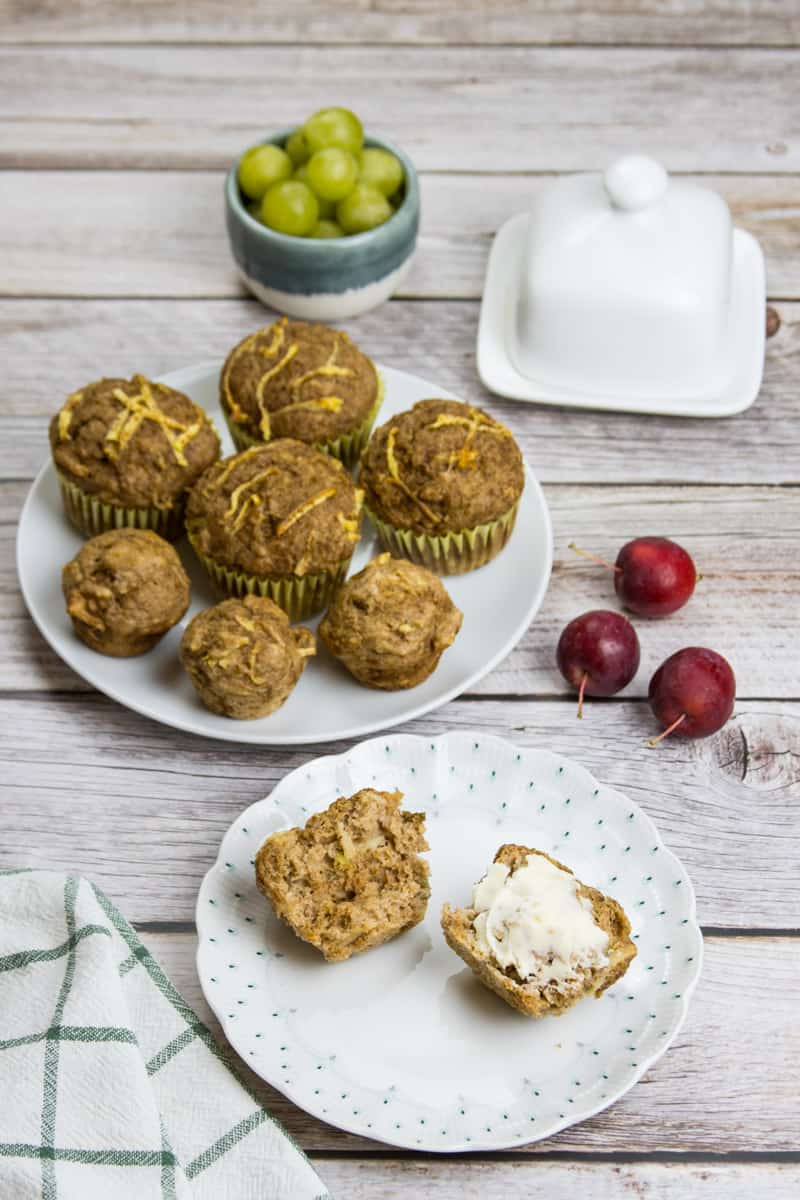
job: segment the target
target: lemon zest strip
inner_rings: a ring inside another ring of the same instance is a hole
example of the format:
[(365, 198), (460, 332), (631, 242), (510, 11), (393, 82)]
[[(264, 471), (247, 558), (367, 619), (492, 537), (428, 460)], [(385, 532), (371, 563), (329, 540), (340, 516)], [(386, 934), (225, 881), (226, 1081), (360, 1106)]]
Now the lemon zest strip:
[[(114, 462), (145, 420), (152, 421), (162, 429), (178, 464), (182, 466), (188, 465), (184, 452), (185, 445), (200, 431), (202, 422), (198, 420), (188, 425), (167, 415), (158, 408), (148, 381), (142, 375), (134, 375), (132, 380), (141, 390), (131, 397), (121, 388), (115, 388), (112, 395), (123, 406), (105, 437), (107, 456)], [(180, 437), (173, 436), (174, 431), (179, 431)]]
[(285, 330), (288, 318), (283, 317), (271, 327), (272, 340), (269, 346), (265, 347), (258, 347), (258, 352), (266, 357), (275, 357), (283, 344), (285, 336)]
[(245, 618), (238, 614), (234, 614), (234, 619), (237, 624), (248, 632), (252, 633), (256, 633), (256, 627), (254, 622)]
[(270, 435), (270, 421), (269, 410), (265, 407), (264, 398), (264, 391), (266, 384), (286, 367), (298, 352), (299, 348), (298, 343), (293, 343), (279, 362), (265, 372), (259, 379), (256, 390), (256, 400), (261, 416), (259, 423), (259, 429), (264, 439), (269, 441)]
[(427, 428), (431, 430), (436, 430), (444, 427), (461, 426), (467, 429), (467, 435), (460, 449), (456, 451), (452, 451), (448, 457), (448, 467), (455, 466), (461, 469), (467, 469), (474, 466), (478, 458), (478, 452), (470, 446), (477, 433), (489, 433), (499, 437), (511, 436), (510, 431), (500, 424), (486, 417), (470, 407), (470, 416), (466, 417), (448, 413), (440, 413)]
[(69, 429), (72, 417), (72, 411), (83, 397), (83, 391), (76, 391), (69, 396), (58, 415), (58, 436), (60, 441), (71, 440)]
[(243, 494), (250, 488), (263, 481), (271, 475), (279, 472), (279, 468), (275, 466), (270, 466), (263, 471), (259, 472), (233, 489), (230, 495), (228, 508), (224, 515), (226, 519), (235, 515), (239, 506)]
[(340, 512), (337, 515), (338, 519), (344, 533), (352, 539), (358, 540), (358, 532), (359, 526), (358, 517), (349, 518)]
[(299, 520), (317, 507), (336, 494), (336, 487), (329, 487), (321, 491), (301, 504), (276, 526), (276, 535), (280, 537)]
[(204, 490), (204, 495), (210, 495), (212, 490), (218, 490), (227, 480), (229, 476), (241, 462), (264, 449), (264, 446), (252, 446), (246, 450), (230, 458), (219, 474), (207, 484)]
[[(221, 390), (231, 416), (237, 423), (247, 425), (251, 424), (251, 417), (238, 404), (232, 395), (229, 379), (234, 365), (242, 355), (254, 349), (257, 340), (265, 331), (259, 330), (242, 341), (234, 350), (225, 362), (220, 382)], [(260, 353), (266, 357), (274, 357), (282, 345), (284, 340), (287, 318), (283, 317), (270, 328), (272, 340), (269, 346), (256, 348), (255, 352)]]
[(330, 395), (304, 401), (297, 401), (285, 406), (279, 411), (284, 411), (289, 408), (295, 409), (310, 409), (317, 408), (329, 412), (336, 413), (340, 412), (344, 404), (343, 398), (335, 395)]
[(232, 526), (232, 532), (237, 532), (244, 522), (250, 511), (251, 507), (256, 508), (260, 506), (261, 500), (258, 495), (251, 493), (246, 498)]
[(394, 451), (394, 446), (398, 428), (392, 427), (389, 431), (386, 446), (386, 459), (390, 477), (401, 490), (413, 503), (417, 505), (420, 509), (433, 524), (437, 524), (439, 520), (438, 516), (420, 499), (414, 493), (400, 477), (399, 466)]
[[(325, 363), (310, 369), (290, 381), (289, 386), (290, 392), (295, 395), (305, 383), (317, 377), (329, 378), (333, 377), (342, 378), (351, 377), (355, 374), (354, 369), (338, 365), (336, 361), (340, 344), (341, 335), (337, 333), (334, 337), (333, 346)], [(305, 401), (294, 401), (283, 407), (321, 407), (324, 411), (339, 412), (344, 403), (342, 397), (331, 396)], [(323, 401), (338, 401), (338, 407), (330, 407)]]
[(239, 406), (234, 399), (230, 390), (229, 377), (234, 364), (242, 354), (250, 350), (259, 334), (257, 332), (244, 340), (229, 356), (224, 366), (220, 382), (223, 395), (234, 420), (245, 424), (249, 422), (249, 416)]
[(427, 428), (434, 430), (447, 426), (461, 425), (467, 428), (472, 432), (484, 432), (493, 434), (497, 436), (511, 436), (510, 430), (499, 423), (484, 417), (474, 409), (470, 409), (471, 416), (467, 417), (441, 412)]

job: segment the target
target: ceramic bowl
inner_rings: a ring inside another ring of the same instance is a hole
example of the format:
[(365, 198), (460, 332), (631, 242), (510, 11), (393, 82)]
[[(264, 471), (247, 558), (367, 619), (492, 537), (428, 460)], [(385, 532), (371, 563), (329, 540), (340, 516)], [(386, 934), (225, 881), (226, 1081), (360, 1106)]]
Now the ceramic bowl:
[[(245, 285), (263, 304), (293, 317), (334, 322), (355, 316), (381, 304), (395, 292), (407, 273), (416, 244), (420, 207), (418, 178), (412, 162), (395, 144), (372, 137), (365, 137), (365, 146), (386, 149), (395, 155), (403, 165), (406, 180), (404, 200), (390, 220), (370, 231), (337, 239), (308, 239), (281, 234), (263, 225), (246, 210), (237, 182), (238, 158), (229, 171), (225, 185), (225, 207), (227, 231), (234, 260)], [(262, 139), (281, 146), (293, 130), (282, 130)]]

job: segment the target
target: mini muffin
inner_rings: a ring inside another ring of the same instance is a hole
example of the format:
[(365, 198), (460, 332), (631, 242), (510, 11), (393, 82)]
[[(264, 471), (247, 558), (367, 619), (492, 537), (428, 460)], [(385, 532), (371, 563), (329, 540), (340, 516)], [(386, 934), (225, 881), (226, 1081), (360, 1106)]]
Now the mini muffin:
[(362, 457), (359, 480), (365, 491), (365, 506), (384, 548), (397, 556), (408, 558), (441, 574), (463, 573), (487, 563), (502, 549), (511, 534), (524, 484), (524, 469), (521, 454), (509, 430), (477, 408), (452, 400), (430, 399), (417, 402), (411, 410), (394, 417), (374, 433)]
[(149, 528), (172, 541), (182, 534), (187, 491), (207, 467), (220, 456), (220, 442), (208, 416), (184, 394), (135, 374), (131, 380), (103, 378), (70, 395), (50, 424), (50, 441), (66, 513), (71, 522), (86, 536), (121, 527)]
[(247, 595), (242, 599), (228, 599), (199, 613), (189, 622), (181, 641), (180, 658), (205, 707), (220, 715), (237, 719), (251, 719), (265, 716), (282, 706), (297, 683), (309, 657), (315, 654), (315, 636), (305, 627), (292, 628), (284, 611), (267, 597)]
[(79, 638), (94, 650), (114, 657), (132, 657), (149, 651), (185, 614), (190, 600), (190, 581), (174, 548), (161, 537), (149, 530), (121, 529), (108, 531), (90, 539), (63, 569), (62, 584), (67, 610)]
[(299, 937), (320, 950), (328, 962), (341, 961), (386, 942), (423, 920), (430, 893), (428, 864), (418, 854), (428, 849), (424, 836), (425, 814), (401, 811), (402, 792), (380, 792), (368, 788), (333, 802), (327, 809), (311, 817), (303, 828), (294, 828), (271, 835), (260, 848), (255, 863), (257, 884), (277, 914)]
[(470, 967), (480, 981), (518, 1011), (529, 1016), (559, 1015), (587, 994), (599, 996), (626, 972), (637, 951), (630, 936), (631, 925), (619, 902), (576, 879), (570, 869), (541, 851), (508, 843), (500, 847), (487, 874), (474, 886), (472, 906), (463, 910), (444, 905), (440, 922), (449, 945)]
[(196, 484), (189, 499), (186, 520), (188, 537), (203, 565), (221, 590), (229, 595), (259, 594), (269, 596), (297, 621), (323, 609), (336, 586), (344, 579), (360, 530), (363, 497), (340, 462), (310, 446), (291, 439), (279, 439), (262, 446), (256, 446), (213, 465)]
[(351, 466), (359, 459), (382, 401), (382, 383), (374, 363), (353, 344), (346, 334), (324, 326), (283, 319), (247, 337), (230, 352), (220, 378), (220, 399), (234, 442), (239, 450), (285, 436), (317, 447)]
[(409, 561), (397, 559), (386, 553), (372, 560), (364, 569), (343, 584), (337, 592), (319, 628), (320, 637), (334, 656), (338, 658), (356, 679), (367, 686), (388, 690), (410, 688), (424, 681), (435, 669), (443, 652), (452, 644), (461, 626), (462, 614), (453, 603), (439, 578), (427, 569)]

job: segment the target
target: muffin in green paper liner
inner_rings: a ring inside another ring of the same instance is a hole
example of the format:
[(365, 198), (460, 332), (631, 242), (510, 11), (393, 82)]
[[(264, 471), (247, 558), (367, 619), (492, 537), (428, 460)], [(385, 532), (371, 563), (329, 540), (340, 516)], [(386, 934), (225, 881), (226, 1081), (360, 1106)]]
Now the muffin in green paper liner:
[(218, 590), (229, 596), (260, 595), (273, 599), (295, 622), (323, 610), (336, 587), (343, 581), (360, 533), (363, 495), (338, 460), (294, 439), (283, 438), (250, 448), (212, 466), (196, 484), (189, 499), (185, 524), (191, 545)]
[(407, 558), (442, 575), (468, 572), (487, 563), (501, 551), (512, 534), (525, 480), (522, 456), (510, 430), (476, 407), (454, 400), (425, 399), (378, 428), (362, 456), (358, 481), (365, 491), (365, 507), (383, 547), (396, 556)]
[(363, 451), (383, 399), (383, 382), (374, 363), (356, 347), (345, 333), (321, 326), (284, 318), (244, 339), (229, 353), (220, 377), (220, 402), (234, 442), (239, 450), (287, 437), (312, 445), (336, 458), (349, 467), (355, 465)]
[(130, 379), (103, 378), (71, 394), (50, 423), (50, 445), (67, 517), (84, 535), (93, 536), (112, 529), (133, 528), (152, 531), (169, 540), (176, 540), (183, 531), (183, 517), (188, 490), (220, 453), (220, 441), (209, 418), (187, 395), (136, 374)]

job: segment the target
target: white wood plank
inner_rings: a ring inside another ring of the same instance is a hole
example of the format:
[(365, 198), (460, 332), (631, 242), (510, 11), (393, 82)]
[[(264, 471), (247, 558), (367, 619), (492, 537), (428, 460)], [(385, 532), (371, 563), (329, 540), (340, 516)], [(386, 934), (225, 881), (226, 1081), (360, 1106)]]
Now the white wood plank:
[[(764, 1152), (796, 1149), (795, 1132), (800, 1121), (800, 1099), (795, 1080), (797, 1003), (800, 999), (800, 939), (706, 938), (703, 972), (684, 1028), (669, 1051), (622, 1100), (595, 1118), (529, 1148), (532, 1153), (563, 1152), (689, 1152), (719, 1154), (728, 1151)], [(537, 1163), (535, 1179), (524, 1166), (514, 1167), (509, 1178), (499, 1163), (440, 1166), (445, 1161), (430, 1155), (405, 1168), (374, 1161), (372, 1170), (383, 1175), (323, 1166), (322, 1173), (342, 1196), (456, 1196), (462, 1184), (468, 1196), (492, 1197), (492, 1181), (517, 1181), (504, 1196), (523, 1196), (525, 1185), (536, 1187), (536, 1195), (546, 1194), (547, 1169), (554, 1163)], [(194, 962), (195, 935), (145, 932), (141, 936), (192, 1006), (223, 1041), (221, 1031), (202, 996)], [(307, 1150), (353, 1149), (374, 1145), (311, 1118), (247, 1072), (270, 1108)], [(630, 1193), (650, 1197), (704, 1195), (701, 1176), (664, 1173), (660, 1184), (654, 1175), (649, 1185), (656, 1189)], [(588, 1168), (598, 1178), (619, 1184), (616, 1192), (586, 1191), (587, 1196), (628, 1195), (622, 1181), (638, 1176), (595, 1164)], [(370, 1192), (381, 1180), (402, 1182), (404, 1191)], [(574, 1177), (572, 1197), (584, 1195), (584, 1176)], [(749, 1200), (768, 1192), (732, 1192)], [(770, 1003), (764, 1004), (764, 980), (769, 980)], [(752, 1175), (752, 1183), (783, 1177)], [(688, 1192), (688, 1179), (699, 1191)], [(666, 1193), (667, 1182), (679, 1191)], [(735, 1183), (735, 1170), (726, 1180)]]
[(337, 47), (334, 71), (328, 46), (19, 47), (0, 50), (0, 111), (5, 119), (0, 165), (17, 167), (70, 166), (182, 167), (223, 166), (266, 129), (291, 125), (321, 103), (342, 102), (358, 111), (368, 128), (379, 130), (404, 145), (422, 170), (569, 170), (604, 167), (615, 154), (645, 149), (664, 159), (670, 169), (784, 173), (800, 170), (800, 109), (789, 102), (800, 65), (800, 53), (790, 49), (673, 49), (484, 47), (478, 56), (471, 48), (410, 46)]
[[(476, 374), (474, 351), (478, 317), (477, 304), (394, 301), (347, 325), (352, 334), (376, 360), (422, 376), (470, 401), (489, 408), (516, 432), (526, 457), (542, 482), (602, 483), (618, 489), (634, 484), (675, 483), (787, 484), (799, 481), (800, 429), (797, 420), (797, 375), (800, 364), (800, 304), (778, 304), (783, 321), (778, 334), (767, 343), (766, 374), (759, 399), (745, 414), (725, 421), (698, 421), (569, 410), (498, 400), (483, 389)], [(0, 409), (0, 435), (6, 451), (0, 462), (0, 478), (31, 478), (47, 456), (47, 424), (69, 391), (100, 375), (138, 372), (153, 375), (225, 354), (246, 333), (273, 318), (256, 302), (87, 302), (19, 300), (0, 302), (0, 328), (6, 384)]]
[[(243, 807), (265, 795), (286, 772), (322, 753), (342, 752), (349, 743), (280, 750), (210, 741), (158, 726), (97, 695), (59, 695), (46, 697), (0, 696), (0, 775), (4, 785), (2, 864), (68, 867), (93, 876), (133, 920), (190, 920), (200, 879), (215, 858), (223, 833)], [(800, 705), (740, 701), (735, 718), (718, 736), (699, 742), (668, 741), (656, 750), (644, 744), (654, 728), (645, 704), (627, 701), (593, 705), (590, 716), (577, 723), (572, 702), (455, 701), (434, 714), (404, 726), (403, 732), (433, 735), (452, 729), (505, 736), (520, 745), (545, 747), (577, 759), (603, 781), (631, 796), (654, 818), (666, 842), (682, 858), (694, 881), (702, 923), (731, 929), (796, 927), (800, 906), (798, 800), (800, 796)]]
[(393, 1161), (389, 1164), (371, 1159), (360, 1160), (321, 1158), (313, 1164), (334, 1194), (341, 1194), (351, 1200), (398, 1200), (412, 1194), (431, 1200), (506, 1200), (510, 1197), (526, 1195), (547, 1196), (549, 1200), (607, 1200), (611, 1197), (645, 1197), (649, 1200), (752, 1200), (756, 1197), (768, 1197), (772, 1200), (796, 1200), (800, 1179), (800, 1170), (795, 1164), (641, 1163), (632, 1164), (527, 1162)]
[[(0, 258), (4, 264), (0, 285), (1, 295), (232, 297), (242, 295), (224, 231), (221, 173), (204, 171), (103, 172), (79, 171), (5, 172), (0, 189)], [(422, 176), (422, 223), (418, 252), (401, 295), (428, 298), (479, 298), (482, 292), (487, 255), (494, 233), (507, 218), (526, 209), (552, 178), (540, 175), (483, 176), (451, 174)], [(760, 239), (767, 258), (769, 294), (783, 298), (800, 297), (800, 246), (796, 234), (800, 217), (800, 184), (796, 176), (710, 176), (696, 177), (696, 181), (719, 190), (730, 205), (735, 221)]]
[[(622, 543), (641, 533), (672, 535), (691, 552), (703, 577), (691, 602), (667, 621), (636, 620), (642, 649), (640, 670), (624, 695), (644, 697), (655, 666), (681, 645), (708, 645), (725, 654), (734, 665), (740, 697), (799, 698), (800, 686), (796, 653), (797, 595), (800, 569), (792, 557), (800, 543), (800, 488), (671, 488), (645, 487), (620, 489), (549, 485), (546, 490), (555, 528), (555, 564), (545, 603), (518, 647), (471, 691), (491, 695), (572, 695), (554, 664), (555, 645), (565, 623), (588, 608), (617, 608), (611, 574), (586, 562), (567, 548), (573, 540), (612, 560)], [(62, 688), (83, 690), (87, 687), (49, 650), (28, 619), (16, 582), (14, 547), (16, 514), (28, 485), (0, 483), (0, 688), (26, 692)], [(518, 544), (514, 553), (523, 554), (526, 548)]]
[(3, 0), (0, 38), (1, 42), (145, 42), (292, 43), (350, 43), (389, 42), (490, 44), (494, 43), (537, 44), (550, 43), (728, 45), (796, 45), (800, 39), (800, 23), (791, 0), (720, 0), (711, 5), (685, 0), (595, 0), (589, 5), (570, 0), (462, 0), (456, 7), (451, 0), (338, 0), (334, 6), (314, 0), (295, 0), (289, 5), (265, 5), (257, 0), (195, 0), (166, 4), (161, 0), (129, 0), (123, 5), (110, 0), (74, 0), (66, 5), (58, 0)]

